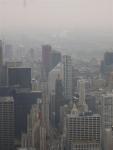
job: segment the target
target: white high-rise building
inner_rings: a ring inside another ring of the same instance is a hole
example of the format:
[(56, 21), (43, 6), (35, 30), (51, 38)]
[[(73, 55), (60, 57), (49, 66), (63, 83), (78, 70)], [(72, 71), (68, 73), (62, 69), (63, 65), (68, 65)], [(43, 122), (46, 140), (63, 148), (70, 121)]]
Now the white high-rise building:
[(101, 109), (102, 123), (102, 127), (104, 131), (106, 128), (112, 128), (113, 124), (113, 94), (112, 93), (108, 93), (106, 94), (102, 94), (101, 97)]
[(64, 72), (64, 95), (67, 100), (71, 100), (72, 98), (72, 61), (71, 56), (65, 55), (63, 57), (63, 64), (64, 70), (63, 68)]
[(85, 100), (85, 86), (86, 80), (82, 79), (80, 79), (80, 81), (79, 79), (77, 83), (79, 95), (79, 106), (81, 107), (81, 111), (88, 111), (88, 107)]
[(71, 112), (71, 114), (68, 114), (67, 117), (66, 124), (67, 128), (66, 135), (67, 141), (67, 145), (68, 149), (73, 150), (101, 150), (101, 119), (100, 115), (96, 114), (91, 114), (90, 112), (84, 113), (79, 113), (77, 109), (75, 103)]

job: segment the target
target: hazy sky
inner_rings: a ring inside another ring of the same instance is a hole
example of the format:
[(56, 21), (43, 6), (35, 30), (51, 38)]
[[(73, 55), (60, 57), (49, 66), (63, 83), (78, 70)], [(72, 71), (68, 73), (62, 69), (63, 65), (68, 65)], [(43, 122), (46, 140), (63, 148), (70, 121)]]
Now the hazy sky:
[(81, 30), (101, 30), (99, 29), (106, 30), (111, 30), (112, 26), (113, 18), (113, 0), (26, 0), (27, 1), (27, 5), (24, 9), (23, 4), (23, 0), (0, 0), (0, 30), (11, 30), (15, 29), (19, 30), (23, 29), (28, 30), (36, 30), (59, 29), (70, 29)]

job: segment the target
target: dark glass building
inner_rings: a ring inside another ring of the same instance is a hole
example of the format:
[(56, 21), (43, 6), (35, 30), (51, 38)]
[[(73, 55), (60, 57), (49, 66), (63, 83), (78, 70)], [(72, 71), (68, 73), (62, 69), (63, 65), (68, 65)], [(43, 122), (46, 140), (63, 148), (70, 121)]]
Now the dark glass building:
[(31, 89), (31, 68), (18, 68), (10, 67), (12, 68), (8, 68), (8, 86), (13, 87), (23, 88), (27, 88)]

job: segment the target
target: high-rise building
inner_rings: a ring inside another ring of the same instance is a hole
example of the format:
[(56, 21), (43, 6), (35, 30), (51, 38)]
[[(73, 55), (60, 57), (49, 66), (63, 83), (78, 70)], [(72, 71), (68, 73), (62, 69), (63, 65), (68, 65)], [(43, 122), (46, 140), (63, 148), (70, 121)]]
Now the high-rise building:
[(51, 66), (51, 53), (52, 49), (50, 45), (43, 45), (42, 48), (42, 60), (44, 71), (46, 75), (47, 78), (48, 76), (48, 74), (50, 70)]
[(14, 115), (14, 101), (12, 97), (0, 97), (0, 150), (14, 150), (14, 146), (15, 134), (15, 130)]
[(3, 45), (1, 39), (0, 41), (0, 85), (1, 83), (1, 77), (2, 71), (3, 59)]
[(3, 47), (1, 39), (0, 41), (0, 68), (2, 66), (3, 60)]
[(62, 81), (63, 79), (63, 65), (64, 64), (60, 63), (58, 64), (57, 65), (57, 66), (49, 72), (48, 81), (48, 93), (51, 94), (54, 90), (55, 92), (55, 88), (56, 80), (58, 77), (59, 76)]
[(104, 55), (104, 60), (101, 61), (101, 72), (104, 77), (107, 77), (112, 70), (113, 72), (113, 52), (106, 52)]
[(61, 53), (57, 51), (52, 51), (51, 54), (51, 69), (53, 69), (57, 64), (61, 62)]
[(57, 81), (56, 79), (55, 93), (55, 123), (56, 127), (59, 127), (60, 121), (60, 108), (63, 104), (64, 100), (63, 94), (63, 90), (62, 81), (58, 75)]
[(64, 84), (63, 82), (64, 86), (64, 93), (65, 99), (70, 100), (72, 99), (72, 63), (71, 56), (65, 55), (63, 57), (63, 63), (64, 71), (63, 69), (64, 73)]
[(5, 45), (4, 54), (4, 59), (7, 61), (12, 61), (13, 57), (13, 48), (11, 44), (7, 44)]
[(32, 105), (37, 103), (37, 99), (40, 98), (41, 98), (41, 92), (35, 91), (36, 92), (22, 91), (15, 91), (13, 95), (15, 103), (14, 102), (15, 106), (15, 117), (16, 133), (16, 140), (17, 138), (20, 142), (20, 138), (22, 133), (26, 133), (27, 131), (27, 116), (30, 111), (32, 107)]
[(106, 52), (104, 55), (104, 61), (106, 65), (110, 65), (113, 64), (113, 52)]
[(72, 110), (70, 115), (69, 113), (67, 116), (66, 124), (67, 128), (66, 134), (67, 139), (67, 143), (68, 149), (73, 150), (86, 150), (87, 147), (87, 150), (91, 150), (92, 147), (92, 150), (100, 150), (101, 144), (101, 119), (100, 115), (96, 114), (93, 114), (89, 112), (85, 113), (79, 113), (77, 109), (75, 103)]
[(77, 87), (78, 85), (79, 99), (79, 104), (81, 108), (81, 111), (88, 111), (88, 108), (86, 104), (85, 97), (85, 80), (83, 79), (79, 80), (78, 79), (78, 83)]
[(104, 146), (104, 150), (112, 150), (113, 148), (113, 142), (112, 133), (112, 129), (108, 128), (105, 129), (105, 133)]
[(100, 96), (101, 104), (101, 109), (102, 123), (102, 140), (104, 146), (105, 140), (105, 135), (106, 137), (105, 130), (106, 128), (111, 129), (113, 125), (113, 94), (111, 93), (106, 93), (108, 94), (103, 94)]
[(31, 89), (31, 68), (26, 68), (14, 67), (10, 67), (12, 68), (8, 68), (8, 85), (13, 87), (22, 88), (26, 88)]

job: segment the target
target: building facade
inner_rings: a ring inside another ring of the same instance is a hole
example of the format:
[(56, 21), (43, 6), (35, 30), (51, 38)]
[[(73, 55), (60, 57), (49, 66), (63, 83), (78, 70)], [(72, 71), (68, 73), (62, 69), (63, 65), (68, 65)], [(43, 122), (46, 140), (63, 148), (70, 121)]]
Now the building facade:
[(64, 72), (64, 93), (65, 99), (70, 100), (72, 99), (72, 63), (71, 56), (66, 55), (64, 56), (63, 57), (63, 62), (64, 70), (63, 68)]

